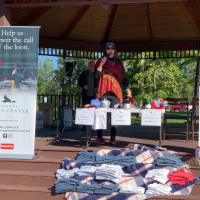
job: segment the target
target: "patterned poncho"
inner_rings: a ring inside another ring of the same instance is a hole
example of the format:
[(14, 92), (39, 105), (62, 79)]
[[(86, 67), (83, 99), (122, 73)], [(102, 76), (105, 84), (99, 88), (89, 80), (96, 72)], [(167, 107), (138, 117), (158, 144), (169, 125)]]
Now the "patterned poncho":
[[(100, 76), (97, 81), (96, 94), (96, 99), (98, 99), (103, 96), (103, 95), (109, 91), (112, 91), (117, 96), (121, 103), (123, 101), (122, 86), (123, 79), (125, 78), (126, 74), (124, 67), (121, 61), (119, 61), (112, 65), (107, 60), (103, 66), (103, 69)], [(96, 62), (95, 66), (97, 69), (100, 64), (101, 60), (102, 59), (100, 59)]]

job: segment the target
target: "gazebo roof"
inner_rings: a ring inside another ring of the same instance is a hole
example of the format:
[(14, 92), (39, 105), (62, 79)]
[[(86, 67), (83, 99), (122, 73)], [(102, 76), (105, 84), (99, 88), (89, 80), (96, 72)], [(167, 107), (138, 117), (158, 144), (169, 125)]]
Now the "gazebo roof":
[(108, 0), (57, 0), (45, 0), (41, 1), (37, 0), (7, 0), (5, 7), (11, 7), (11, 26), (41, 26), (40, 35), (40, 47), (75, 50), (86, 51), (92, 51), (101, 52), (101, 44), (107, 41), (112, 41), (116, 43), (119, 51), (148, 51), (171, 50), (193, 50), (197, 49), (197, 41), (200, 40), (200, 0), (186, 0), (182, 1), (172, 0)]

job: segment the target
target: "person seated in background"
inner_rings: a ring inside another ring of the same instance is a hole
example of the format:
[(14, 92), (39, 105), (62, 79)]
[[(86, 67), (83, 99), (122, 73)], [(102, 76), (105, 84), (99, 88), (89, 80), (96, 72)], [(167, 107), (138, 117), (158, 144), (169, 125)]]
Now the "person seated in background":
[[(88, 67), (88, 69), (83, 71), (80, 76), (78, 80), (78, 84), (82, 89), (82, 105), (84, 108), (84, 105), (89, 104), (92, 99), (95, 99), (95, 89), (97, 84), (97, 80), (94, 74), (95, 68), (95, 63), (96, 62), (90, 61)], [(82, 126), (84, 127), (80, 130), (84, 131), (86, 130), (86, 126)]]
[[(104, 57), (98, 60), (95, 65), (96, 71), (95, 70), (95, 75), (97, 79), (96, 98), (96, 99), (102, 101), (100, 100), (106, 99), (111, 102), (110, 103), (110, 108), (113, 108), (114, 106), (115, 105), (123, 102), (122, 84), (126, 90), (128, 97), (132, 97), (131, 93), (126, 77), (126, 73), (122, 62), (118, 59), (118, 55), (115, 44), (113, 42), (109, 42), (106, 44), (106, 48), (104, 52)], [(115, 137), (117, 129), (117, 126), (111, 126), (111, 135), (110, 144), (116, 144)], [(102, 130), (97, 130), (97, 134), (98, 134), (97, 138), (96, 143), (104, 144), (107, 142), (103, 139), (102, 134)]]

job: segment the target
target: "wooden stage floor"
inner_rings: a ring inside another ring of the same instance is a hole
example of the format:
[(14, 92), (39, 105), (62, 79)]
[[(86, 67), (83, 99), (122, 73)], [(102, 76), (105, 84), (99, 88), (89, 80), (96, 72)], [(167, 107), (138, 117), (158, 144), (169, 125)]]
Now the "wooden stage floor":
[[(62, 160), (66, 157), (73, 158), (81, 151), (85, 151), (85, 132), (81, 131), (79, 126), (74, 126), (73, 131), (69, 131), (59, 132), (59, 135), (64, 141), (55, 141), (48, 145), (49, 140), (56, 138), (56, 129), (45, 128), (36, 131), (35, 146), (36, 157), (32, 160), (4, 159), (0, 159), (0, 200), (37, 200), (63, 200), (64, 194), (55, 195), (52, 191), (52, 187), (55, 181), (55, 173), (58, 168), (59, 170)], [(155, 127), (141, 127), (140, 124), (133, 124), (132, 126), (122, 127), (118, 128), (116, 139), (117, 141), (116, 145), (100, 145), (95, 143), (96, 137), (96, 132), (92, 131), (92, 141), (91, 146), (87, 149), (93, 149), (96, 151), (102, 149), (108, 149), (131, 148), (135, 144), (142, 144), (148, 147), (153, 147), (159, 144), (159, 128)], [(162, 143), (162, 147), (176, 151), (183, 161), (190, 165), (191, 171), (194, 172), (195, 177), (200, 177), (200, 167), (195, 167), (194, 164), (195, 149), (198, 144), (197, 137), (194, 143), (193, 141), (186, 142), (184, 137), (169, 138)], [(200, 199), (200, 182), (197, 182), (189, 196), (169, 196), (155, 197), (151, 199), (176, 199), (182, 200), (189, 199), (193, 200)], [(109, 128), (108, 131), (104, 131), (104, 138), (109, 141), (110, 135)]]

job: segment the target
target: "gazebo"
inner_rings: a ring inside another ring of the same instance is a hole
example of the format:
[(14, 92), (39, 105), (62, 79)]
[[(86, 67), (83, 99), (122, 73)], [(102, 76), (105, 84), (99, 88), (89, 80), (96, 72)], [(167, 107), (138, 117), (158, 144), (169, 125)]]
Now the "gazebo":
[(101, 53), (104, 48), (105, 42), (112, 41), (116, 43), (121, 59), (177, 58), (192, 57), (199, 57), (199, 50), (198, 41), (200, 38), (200, 22), (199, 18), (200, 12), (199, 8), (200, 4), (199, 0), (184, 0), (180, 1), (176, 0), (0, 0), (0, 26), (41, 26), (40, 35), (40, 50), (39, 55), (52, 55), (66, 57), (97, 58), (101, 56)]
[[(101, 57), (107, 41), (112, 41), (116, 43), (120, 59), (151, 59), (155, 60), (159, 58), (197, 58), (197, 65), (194, 97), (198, 98), (198, 93), (197, 89), (199, 85), (199, 64), (200, 49), (199, 44), (200, 36), (200, 1), (198, 0), (99, 0), (0, 0), (0, 26), (41, 26), (40, 35), (39, 50), (38, 54), (41, 55), (80, 58), (96, 59)], [(80, 105), (80, 98), (77, 103)], [(56, 119), (56, 112), (54, 114)], [(75, 106), (77, 101), (75, 100)]]
[[(196, 58), (199, 62), (200, 50), (199, 44), (200, 38), (200, 0), (93, 0), (0, 0), (0, 26), (41, 26), (40, 34), (39, 55), (81, 58), (87, 58), (92, 59), (101, 57), (106, 41), (111, 41), (115, 42), (118, 50), (120, 59), (148, 59), (171, 58)], [(60, 165), (62, 159), (66, 156), (74, 158), (79, 151), (83, 151), (81, 144), (73, 142), (81, 138), (82, 142), (85, 137), (77, 134), (72, 133), (68, 134), (66, 138), (70, 142), (65, 145), (58, 143), (47, 146), (46, 141), (53, 135), (48, 136), (46, 131), (36, 134), (35, 147), (36, 159), (30, 161), (1, 159), (1, 165), (0, 172), (1, 176), (0, 189), (1, 197), (3, 198), (20, 200), (25, 199), (49, 199), (63, 199), (60, 195), (55, 196), (51, 192), (51, 188), (55, 180), (53, 174)], [(164, 146), (175, 151), (189, 164), (194, 156), (194, 143), (187, 143), (180, 141), (165, 141)], [(128, 134), (120, 138), (120, 142), (117, 148), (131, 148), (134, 143), (149, 145), (153, 148), (155, 144), (154, 140), (150, 140), (145, 138), (133, 138), (132, 129)], [(186, 195), (180, 196), (164, 196), (163, 199), (199, 199), (199, 184), (197, 183), (193, 189), (190, 198)], [(199, 83), (199, 63), (197, 65), (196, 88)], [(196, 177), (199, 177), (199, 168), (191, 167)], [(143, 130), (137, 132), (138, 135), (144, 137)], [(95, 151), (105, 147), (95, 146)], [(154, 197), (154, 199), (160, 199), (160, 197)], [(134, 130), (140, 129), (136, 126)], [(108, 147), (109, 150), (114, 147)]]

